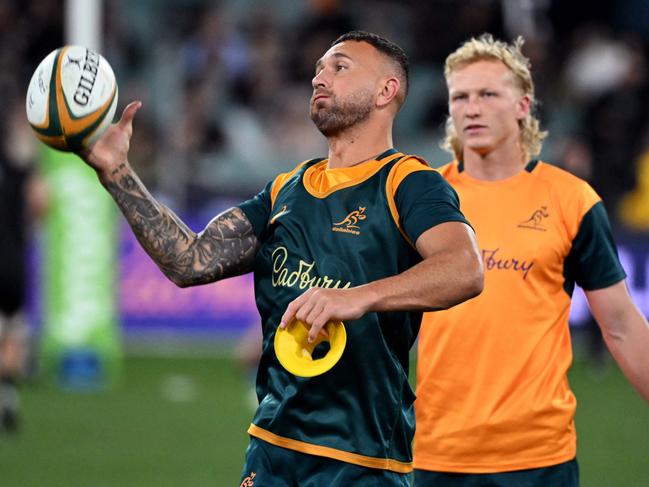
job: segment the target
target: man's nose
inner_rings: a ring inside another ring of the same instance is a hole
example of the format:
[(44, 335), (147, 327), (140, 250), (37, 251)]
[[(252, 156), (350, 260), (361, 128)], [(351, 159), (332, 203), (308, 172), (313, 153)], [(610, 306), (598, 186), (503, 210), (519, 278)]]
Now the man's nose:
[(481, 108), (480, 103), (478, 97), (470, 96), (467, 101), (466, 114), (467, 116), (474, 117), (481, 115)]
[(324, 87), (328, 86), (329, 81), (325, 69), (321, 69), (313, 78), (312, 81), (312, 85), (314, 89), (320, 87)]

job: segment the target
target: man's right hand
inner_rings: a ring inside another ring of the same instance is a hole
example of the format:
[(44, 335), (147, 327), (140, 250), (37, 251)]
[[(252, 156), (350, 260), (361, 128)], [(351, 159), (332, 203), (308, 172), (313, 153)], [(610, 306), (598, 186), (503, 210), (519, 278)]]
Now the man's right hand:
[(133, 119), (142, 104), (139, 100), (131, 103), (124, 110), (120, 119), (116, 124), (111, 124), (103, 135), (91, 146), (87, 149), (80, 151), (78, 155), (101, 175), (106, 176), (127, 162), (127, 157), (133, 130)]

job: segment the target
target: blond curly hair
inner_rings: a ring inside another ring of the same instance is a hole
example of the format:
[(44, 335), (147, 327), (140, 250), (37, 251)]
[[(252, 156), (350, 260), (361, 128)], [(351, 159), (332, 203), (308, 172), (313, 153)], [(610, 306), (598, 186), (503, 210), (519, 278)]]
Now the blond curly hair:
[[(502, 62), (514, 75), (516, 85), (522, 92), (530, 98), (530, 111), (526, 117), (519, 121), (521, 146), (526, 160), (540, 153), (543, 139), (547, 136), (547, 132), (540, 129), (540, 121), (533, 115), (536, 104), (534, 85), (531, 74), (531, 67), (530, 60), (522, 53), (521, 48), (524, 42), (522, 37), (517, 37), (512, 44), (497, 40), (490, 34), (484, 34), (479, 37), (468, 40), (446, 58), (444, 75), (447, 81), (453, 71), (480, 60), (497, 60)], [(452, 154), (457, 160), (461, 160), (463, 151), (462, 145), (456, 132), (450, 114), (446, 121), (446, 135), (441, 145), (446, 150)]]

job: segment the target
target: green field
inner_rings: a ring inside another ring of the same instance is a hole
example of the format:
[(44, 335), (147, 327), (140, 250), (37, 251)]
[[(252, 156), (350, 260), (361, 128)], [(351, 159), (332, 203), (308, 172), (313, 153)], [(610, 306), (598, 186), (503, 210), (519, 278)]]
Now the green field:
[[(15, 437), (0, 436), (0, 487), (208, 487), (237, 486), (247, 440), (245, 431), (252, 415), (247, 401), (248, 383), (244, 374), (230, 358), (202, 357), (184, 358), (130, 357), (126, 359), (123, 384), (113, 392), (87, 394), (62, 392), (37, 381), (26, 384), (22, 390), (24, 421), (22, 433)], [(582, 485), (586, 487), (645, 487), (649, 485), (649, 410), (614, 367), (604, 376), (595, 379), (589, 368), (578, 362), (572, 371), (571, 382), (579, 400), (577, 421)]]

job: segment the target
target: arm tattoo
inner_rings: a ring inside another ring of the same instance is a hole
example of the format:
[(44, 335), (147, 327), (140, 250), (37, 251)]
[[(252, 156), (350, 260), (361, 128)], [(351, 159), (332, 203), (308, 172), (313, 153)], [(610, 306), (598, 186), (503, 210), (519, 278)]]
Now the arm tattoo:
[[(116, 179), (103, 184), (117, 203), (141, 245), (168, 278), (181, 287), (203, 284), (245, 273), (251, 271), (259, 243), (250, 222), (239, 208), (232, 208), (215, 217), (202, 232), (197, 234), (188, 227), (170, 210), (156, 201), (150, 194), (132, 171), (126, 170), (123, 174), (115, 175)], [(120, 168), (115, 172), (120, 173), (125, 168)]]

